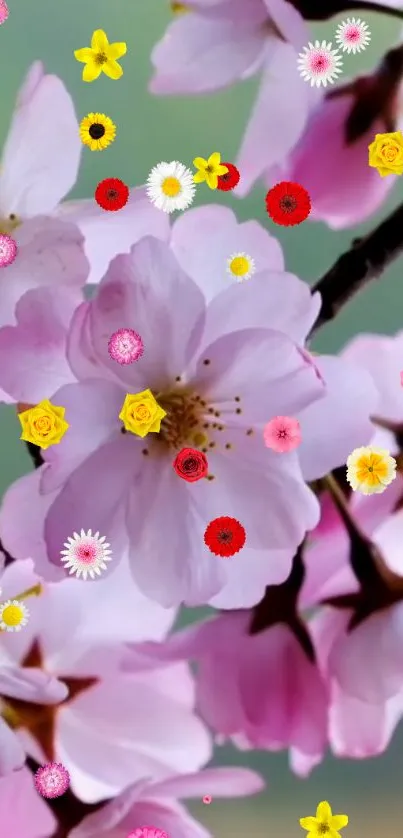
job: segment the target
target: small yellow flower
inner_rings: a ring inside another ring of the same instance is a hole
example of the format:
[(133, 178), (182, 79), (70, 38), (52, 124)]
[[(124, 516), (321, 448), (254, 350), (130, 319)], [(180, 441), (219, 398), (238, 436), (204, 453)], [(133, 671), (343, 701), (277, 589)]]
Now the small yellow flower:
[(103, 150), (107, 147), (114, 141), (116, 134), (116, 126), (109, 117), (102, 113), (95, 113), (91, 112), (81, 121), (79, 130), (81, 141), (90, 148), (91, 151), (96, 151)]
[(110, 79), (117, 80), (123, 75), (123, 70), (117, 62), (117, 60), (126, 54), (127, 46), (126, 42), (120, 42), (109, 44), (106, 33), (100, 29), (93, 32), (91, 43), (91, 47), (79, 49), (74, 51), (75, 58), (86, 65), (83, 70), (83, 81), (90, 82), (95, 81), (103, 71)]
[(396, 461), (387, 450), (368, 446), (355, 449), (349, 456), (347, 460), (347, 479), (353, 490), (358, 491), (365, 495), (376, 493), (382, 493), (386, 488), (396, 477)]
[(340, 838), (339, 830), (348, 825), (348, 815), (333, 815), (330, 805), (327, 801), (322, 801), (317, 808), (315, 817), (305, 817), (300, 819), (300, 826), (309, 832), (307, 838)]
[(126, 430), (135, 434), (143, 438), (150, 432), (159, 432), (162, 419), (166, 416), (166, 412), (158, 404), (151, 391), (148, 389), (136, 394), (127, 394), (120, 413), (119, 417), (122, 421)]
[(218, 181), (218, 177), (227, 173), (229, 168), (221, 164), (221, 154), (215, 151), (206, 161), (204, 158), (198, 157), (193, 160), (193, 164), (198, 171), (194, 174), (193, 179), (195, 183), (201, 183), (206, 181), (209, 188), (213, 190), (217, 189)]
[(375, 139), (369, 146), (369, 166), (378, 169), (379, 174), (383, 177), (392, 174), (399, 175), (403, 175), (403, 134), (399, 131), (387, 133), (376, 134)]
[(60, 442), (70, 425), (64, 420), (65, 408), (60, 406), (56, 406), (47, 400), (43, 400), (39, 404), (20, 413), (18, 415), (23, 431), (20, 439), (34, 444), (45, 450), (50, 446)]

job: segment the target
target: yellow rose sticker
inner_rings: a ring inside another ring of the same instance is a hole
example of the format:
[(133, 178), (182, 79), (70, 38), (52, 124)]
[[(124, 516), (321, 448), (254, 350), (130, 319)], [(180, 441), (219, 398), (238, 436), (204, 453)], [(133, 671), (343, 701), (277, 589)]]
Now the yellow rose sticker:
[(70, 425), (64, 420), (65, 408), (60, 406), (56, 406), (47, 400), (43, 400), (39, 404), (24, 411), (18, 414), (23, 432), (20, 439), (34, 444), (44, 449), (60, 442)]
[(150, 432), (159, 432), (162, 419), (166, 416), (166, 412), (158, 404), (151, 391), (148, 389), (136, 394), (127, 394), (124, 401), (119, 417), (122, 421), (126, 430), (143, 438)]
[(378, 169), (379, 174), (383, 177), (392, 174), (399, 175), (403, 175), (403, 134), (399, 131), (387, 133), (376, 134), (375, 139), (369, 146), (369, 166)]

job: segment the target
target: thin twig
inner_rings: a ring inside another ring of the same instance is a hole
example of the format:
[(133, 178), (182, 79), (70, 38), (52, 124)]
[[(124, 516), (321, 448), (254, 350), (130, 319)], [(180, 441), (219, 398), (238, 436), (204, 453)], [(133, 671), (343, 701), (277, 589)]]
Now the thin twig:
[(311, 335), (315, 334), (321, 327), (335, 318), (341, 308), (357, 293), (361, 291), (373, 280), (379, 278), (388, 266), (392, 262), (400, 256), (403, 250), (403, 203), (393, 212), (371, 233), (361, 239), (354, 241), (350, 250), (341, 255), (332, 267), (316, 284), (313, 288), (313, 292), (318, 291), (322, 297), (322, 307), (318, 318), (312, 330)]

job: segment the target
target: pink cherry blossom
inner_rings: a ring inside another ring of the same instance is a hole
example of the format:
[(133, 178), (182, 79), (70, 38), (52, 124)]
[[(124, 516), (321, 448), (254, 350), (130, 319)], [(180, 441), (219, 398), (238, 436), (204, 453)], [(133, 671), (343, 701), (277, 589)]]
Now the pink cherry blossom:
[(265, 425), (264, 432), (264, 439), (266, 446), (278, 453), (283, 453), (293, 450), (299, 446), (301, 442), (301, 431), (299, 423), (295, 418), (283, 416), (277, 416), (272, 419)]
[(137, 838), (148, 838), (150, 829), (159, 836), (161, 832), (173, 838), (210, 838), (210, 834), (188, 812), (179, 800), (186, 799), (200, 799), (207, 785), (217, 798), (227, 798), (249, 796), (262, 790), (264, 783), (261, 777), (252, 770), (240, 768), (206, 768), (193, 774), (174, 775), (162, 781), (143, 780), (126, 788), (120, 796), (108, 802), (98, 811), (89, 815), (69, 834), (69, 838), (127, 838), (131, 835)]
[[(172, 613), (167, 616), (150, 602), (150, 615), (141, 600), (136, 602), (134, 586), (127, 590), (127, 575), (121, 575), (121, 562), (117, 581), (112, 574), (105, 588), (102, 580), (98, 584), (95, 598), (87, 583), (74, 580), (45, 584), (41, 595), (29, 600), (30, 620), (24, 630), (7, 642), (8, 667), (0, 667), (0, 689), (2, 696), (45, 704), (52, 700), (57, 706), (54, 724), (54, 761), (62, 764), (70, 775), (72, 792), (85, 802), (95, 802), (118, 794), (130, 783), (150, 775), (158, 781), (174, 773), (197, 771), (211, 757), (211, 741), (206, 729), (194, 713), (194, 684), (187, 665), (180, 663), (136, 674), (123, 672), (121, 666), (124, 640), (150, 633), (160, 638), (172, 621)], [(0, 729), (0, 769), (12, 769), (11, 739), (18, 751), (19, 765), (23, 764), (25, 752), (40, 764), (50, 762), (40, 738), (28, 733), (20, 739), (3, 720)], [(2, 575), (3, 597), (7, 598), (29, 588), (38, 581), (30, 560), (13, 562)], [(41, 653), (41, 664), (39, 669), (22, 668), (21, 663), (35, 640)], [(64, 679), (94, 679), (93, 685), (88, 685), (69, 699)], [(140, 613), (144, 618), (144, 626), (138, 623)]]
[[(172, 635), (164, 644), (147, 643), (129, 653), (123, 665), (130, 671), (132, 653), (134, 668), (139, 664), (138, 654), (155, 659), (156, 663), (185, 659), (195, 659), (198, 665), (197, 678), (197, 705), (202, 716), (222, 740), (229, 739), (242, 750), (258, 749), (273, 750), (288, 749), (291, 767), (299, 776), (307, 776), (315, 765), (321, 762), (327, 742), (327, 692), (325, 681), (315, 664), (308, 658), (299, 641), (286, 624), (278, 624), (257, 634), (249, 635), (249, 628), (252, 616), (249, 611), (221, 615)], [(227, 686), (223, 692), (222, 683)]]
[(31, 772), (25, 768), (0, 778), (0, 821), (3, 833), (12, 838), (51, 838), (54, 834), (57, 826), (56, 821), (46, 802), (36, 793)]
[[(283, 178), (303, 184), (308, 191), (312, 200), (311, 220), (325, 221), (329, 227), (336, 230), (356, 225), (364, 221), (380, 207), (394, 184), (396, 177), (380, 178), (377, 171), (368, 167), (368, 146), (376, 134), (389, 130), (381, 118), (377, 119), (359, 139), (347, 144), (345, 138), (347, 120), (356, 101), (354, 93), (348, 88), (336, 96), (327, 95), (312, 114), (305, 130), (282, 171)], [(272, 185), (270, 176), (267, 184)]]
[[(51, 398), (66, 407), (70, 424), (69, 433), (47, 460), (41, 474), (41, 492), (51, 500), (44, 523), (46, 553), (51, 563), (60, 568), (60, 553), (67, 535), (84, 527), (105, 533), (115, 557), (128, 548), (133, 576), (144, 593), (165, 605), (204, 603), (214, 598), (232, 577), (235, 589), (250, 605), (260, 599), (265, 585), (285, 578), (294, 550), (306, 531), (317, 524), (317, 502), (299, 474), (297, 456), (292, 452), (280, 458), (273, 452), (265, 451), (262, 436), (246, 434), (248, 429), (262, 427), (269, 409), (291, 414), (304, 409), (324, 393), (325, 385), (310, 357), (278, 328), (249, 328), (249, 310), (262, 310), (262, 301), (258, 279), (248, 307), (233, 307), (237, 326), (228, 334), (226, 321), (217, 315), (218, 296), (207, 308), (201, 290), (182, 272), (167, 246), (156, 240), (144, 240), (133, 247), (131, 253), (114, 260), (94, 299), (78, 308), (69, 329), (67, 357), (78, 383), (66, 386)], [(133, 434), (120, 434), (118, 416), (126, 393), (151, 389), (181, 392), (178, 376), (219, 413), (225, 402), (224, 433), (209, 427), (209, 441), (217, 438), (217, 449), (209, 449), (209, 468), (217, 481), (199, 481), (196, 487), (177, 480), (172, 467), (172, 452), (166, 444), (166, 456), (154, 458), (151, 440), (141, 442)], [(217, 517), (224, 485), (231, 494), (231, 514), (245, 525), (248, 541), (239, 562), (219, 563), (202, 545), (206, 522)], [(107, 339), (128, 318), (135, 320), (147, 350), (140, 364), (125, 367), (114, 363), (108, 354)], [(245, 565), (247, 572), (244, 586), (235, 582)], [(108, 491), (104, 490), (98, 474), (107, 473)], [(146, 523), (150, 514), (160, 526), (150, 529)], [(24, 369), (24, 381), (33, 375), (31, 363)], [(11, 513), (16, 525), (22, 504)], [(3, 520), (11, 521), (6, 499)], [(240, 481), (244, 491), (233, 493), (233, 486)], [(269, 518), (265, 497), (272, 496)], [(267, 550), (274, 550), (273, 561), (267, 562)], [(177, 526), (177, 514), (186, 522), (182, 528)], [(234, 445), (235, 456), (223, 444)], [(291, 491), (294, 499), (292, 507), (287, 502)], [(141, 451), (151, 445), (148, 458)], [(86, 491), (90, 480), (94, 491)], [(274, 351), (276, 363), (269, 363)]]
[[(246, 4), (241, 0), (231, 0), (225, 3), (212, 3), (208, 0), (197, 0), (185, 14), (173, 19), (163, 37), (153, 50), (151, 57), (155, 72), (150, 84), (151, 92), (164, 95), (193, 94), (220, 89), (262, 71), (261, 85), (242, 144), (237, 164), (242, 179), (234, 192), (243, 196), (265, 169), (281, 161), (295, 144), (304, 128), (312, 98), (309, 88), (302, 84), (296, 68), (297, 53), (309, 39), (309, 32), (302, 18), (293, 5), (282, 0), (251, 0)], [(273, 113), (282, 127), (282, 131), (272, 132)], [(293, 107), (288, 106), (292, 97)]]

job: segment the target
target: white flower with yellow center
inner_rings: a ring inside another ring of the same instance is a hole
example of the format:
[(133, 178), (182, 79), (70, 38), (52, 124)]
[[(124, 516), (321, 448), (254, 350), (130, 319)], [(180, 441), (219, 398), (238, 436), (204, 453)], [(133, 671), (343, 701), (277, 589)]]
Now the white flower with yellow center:
[(239, 282), (249, 279), (255, 271), (255, 260), (245, 253), (236, 253), (227, 259), (227, 272), (235, 279)]
[(354, 492), (355, 490), (365, 495), (376, 493), (382, 493), (387, 487), (396, 477), (396, 462), (386, 449), (375, 448), (371, 446), (356, 448), (349, 456), (347, 460), (347, 479)]
[(26, 606), (20, 600), (8, 600), (0, 605), (0, 630), (8, 632), (18, 632), (27, 624), (29, 616), (29, 612)]
[(196, 189), (192, 172), (181, 163), (176, 161), (169, 162), (171, 163), (163, 162), (160, 163), (151, 170), (147, 180), (147, 194), (151, 202), (159, 209), (165, 212), (171, 213), (176, 210), (185, 210), (192, 204)]

